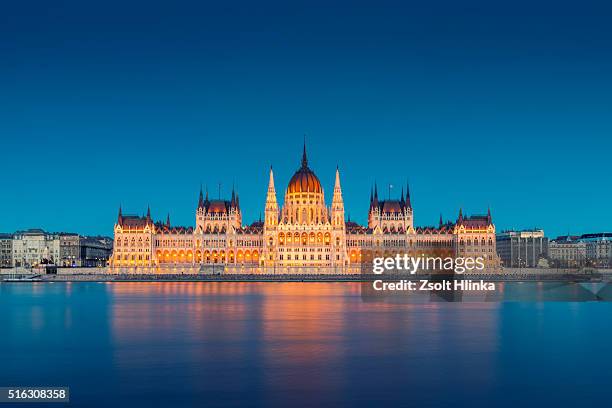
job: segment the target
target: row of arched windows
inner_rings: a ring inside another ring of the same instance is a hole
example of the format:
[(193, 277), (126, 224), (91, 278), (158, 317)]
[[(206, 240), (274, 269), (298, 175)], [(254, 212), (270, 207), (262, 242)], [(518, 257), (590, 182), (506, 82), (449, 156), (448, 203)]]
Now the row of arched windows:
[[(462, 238), (460, 241), (460, 245), (464, 245), (471, 246), (473, 241), (473, 243), (474, 247), (479, 245), (479, 240), (476, 238), (473, 239), (475, 240), (467, 239), (465, 242)], [(486, 242), (485, 238), (480, 239), (480, 245), (485, 246)], [(489, 238), (488, 243), (489, 245), (493, 245), (493, 241), (492, 238)]]
[[(293, 234), (289, 232), (285, 233), (281, 232), (278, 236), (278, 242), (280, 246), (287, 245), (296, 245), (321, 244), (330, 245), (331, 241), (331, 235), (328, 231), (324, 234), (320, 232), (315, 234), (313, 231), (309, 235), (305, 232), (301, 233), (297, 232), (293, 233)], [(339, 244), (339, 237), (337, 241), (338, 246)], [(271, 240), (271, 244), (273, 243)]]
[(124, 237), (123, 239), (119, 238), (117, 238), (117, 242), (116, 246), (119, 247), (123, 246), (126, 247), (134, 247), (137, 245), (142, 247), (143, 243), (148, 246), (149, 244), (149, 239), (148, 237), (143, 240), (143, 238), (139, 237), (137, 241), (135, 237), (131, 237), (131, 241), (128, 237)]

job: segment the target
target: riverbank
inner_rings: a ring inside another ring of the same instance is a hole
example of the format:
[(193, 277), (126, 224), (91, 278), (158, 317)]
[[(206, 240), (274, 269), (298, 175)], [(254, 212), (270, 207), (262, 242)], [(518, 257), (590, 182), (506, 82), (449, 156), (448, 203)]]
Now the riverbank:
[(407, 274), (392, 274), (378, 275), (355, 273), (354, 269), (348, 273), (336, 273), (329, 271), (298, 273), (272, 273), (255, 269), (247, 272), (241, 271), (227, 271), (220, 268), (214, 269), (184, 268), (151, 269), (147, 270), (137, 269), (89, 268), (57, 268), (54, 273), (47, 273), (43, 270), (33, 269), (29, 270), (16, 268), (0, 270), (0, 281), (7, 282), (25, 281), (52, 282), (143, 282), (177, 281), (248, 282), (350, 282), (371, 281), (376, 279), (391, 280), (405, 279), (410, 280), (416, 280), (441, 276), (445, 278), (480, 280), (495, 282), (514, 281), (578, 281), (583, 282), (612, 280), (612, 269), (561, 270), (555, 269), (503, 269), (485, 273), (448, 275), (422, 274), (411, 275)]

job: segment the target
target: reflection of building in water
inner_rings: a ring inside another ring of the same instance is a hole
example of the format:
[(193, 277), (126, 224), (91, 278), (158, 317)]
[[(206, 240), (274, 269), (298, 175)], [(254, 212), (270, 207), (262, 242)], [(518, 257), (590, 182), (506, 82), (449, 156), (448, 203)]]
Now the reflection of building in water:
[(267, 266), (272, 267), (345, 267), (359, 263), (369, 254), (388, 254), (407, 253), (416, 256), (428, 255), (439, 256), (462, 256), (483, 257), (487, 266), (498, 265), (495, 247), (495, 229), (489, 210), (488, 215), (465, 217), (460, 209), (456, 222), (443, 222), (441, 216), (438, 227), (413, 227), (413, 211), (409, 187), (402, 191), (399, 199), (380, 200), (376, 184), (371, 192), (367, 227), (346, 219), (339, 170), (336, 170), (331, 206), (326, 205), (324, 191), (319, 179), (309, 166), (305, 145), (301, 165), (291, 179), (285, 191), (283, 205), (277, 202), (273, 171), (270, 169), (264, 219), (248, 225), (243, 224), (239, 195), (233, 190), (229, 200), (212, 200), (201, 189), (195, 216), (195, 227), (179, 227), (171, 225), (169, 215), (165, 222), (154, 222), (148, 209), (145, 217), (123, 215), (121, 208), (114, 228), (115, 238), (114, 253), (110, 264), (114, 266), (158, 266), (166, 264), (213, 264)]
[[(264, 324), (262, 332), (264, 343), (274, 345), (274, 347), (266, 350), (265, 358), (268, 364), (275, 366), (289, 366), (297, 364), (326, 364), (330, 359), (337, 358), (345, 351), (340, 347), (341, 336), (345, 331), (346, 322), (344, 317), (350, 307), (354, 307), (352, 300), (358, 297), (360, 288), (358, 283), (331, 284), (327, 282), (304, 285), (299, 283), (289, 282), (276, 285), (262, 283), (258, 288), (262, 300), (261, 319)], [(318, 379), (311, 378), (307, 381), (317, 381)]]

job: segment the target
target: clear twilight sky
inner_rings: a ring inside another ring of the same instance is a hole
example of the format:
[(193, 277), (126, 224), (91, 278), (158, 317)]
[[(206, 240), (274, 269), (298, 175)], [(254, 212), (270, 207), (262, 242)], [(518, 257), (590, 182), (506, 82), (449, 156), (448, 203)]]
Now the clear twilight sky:
[(409, 179), (416, 225), (435, 225), (440, 214), (454, 221), (461, 206), (467, 214), (484, 213), (490, 205), (497, 229), (542, 227), (549, 236), (612, 230), (612, 168), (612, 8), (607, 1), (425, 1), (326, 1), (231, 2), (23, 1), (5, 3), (0, 14), (0, 124), (1, 158), (0, 233), (29, 228), (110, 235), (120, 203), (126, 213), (144, 213), (149, 204), (155, 219), (164, 219), (169, 211), (173, 225), (193, 225), (200, 183), (209, 187), (211, 197), (218, 196), (218, 182), (227, 198), (234, 182), (239, 193), (245, 222), (250, 223), (263, 211), (270, 164), (274, 167), (278, 199), (282, 201), (287, 182), (300, 163), (303, 135), (307, 135), (310, 166), (320, 178), (330, 202), (336, 165), (340, 168), (346, 209), (354, 221), (366, 222), (371, 184), (377, 180), (380, 196), (397, 195)]

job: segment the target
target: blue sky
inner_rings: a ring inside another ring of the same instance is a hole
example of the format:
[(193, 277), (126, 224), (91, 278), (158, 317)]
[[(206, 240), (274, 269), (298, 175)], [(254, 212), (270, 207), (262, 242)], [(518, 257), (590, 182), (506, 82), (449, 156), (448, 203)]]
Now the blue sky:
[(221, 182), (223, 196), (228, 196), (233, 182), (240, 195), (245, 221), (254, 221), (263, 210), (269, 166), (273, 164), (280, 201), (289, 178), (299, 165), (303, 134), (307, 134), (310, 161), (331, 200), (335, 166), (340, 166), (346, 209), (354, 220), (365, 222), (371, 185), (376, 179), (382, 196), (393, 183), (392, 196), (410, 179), (416, 225), (435, 225), (440, 214), (454, 220), (460, 207), (467, 213), (484, 213), (489, 205), (498, 229), (542, 227), (550, 235), (612, 230), (610, 175), (612, 108), (612, 8), (604, 2), (492, 2), (488, 1), (376, 2), (128, 2), (23, 2), (4, 6), (0, 21), (0, 135), (2, 143), (3, 191), (0, 201), (0, 231), (40, 227), (53, 231), (111, 234), (119, 203), (127, 213), (144, 213), (148, 204), (156, 218), (164, 218), (169, 211), (174, 224), (193, 225), (199, 184), (207, 185), (214, 197)]

